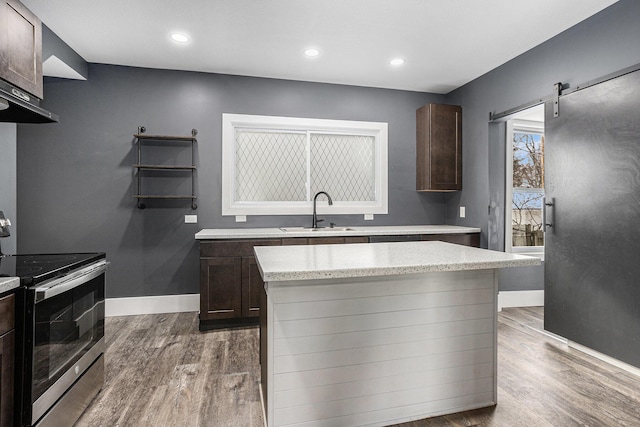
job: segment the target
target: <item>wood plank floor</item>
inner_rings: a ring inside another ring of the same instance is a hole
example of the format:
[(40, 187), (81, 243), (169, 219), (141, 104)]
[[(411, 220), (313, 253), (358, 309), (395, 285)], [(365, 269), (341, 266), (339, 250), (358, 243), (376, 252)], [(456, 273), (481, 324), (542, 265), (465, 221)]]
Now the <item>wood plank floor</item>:
[[(118, 317), (108, 318), (106, 322), (106, 337), (107, 345), (105, 386), (78, 422), (77, 427), (148, 426), (160, 427), (217, 426), (251, 427), (263, 425), (259, 394), (258, 328), (198, 332), (197, 312), (172, 314)], [(401, 427), (447, 426), (640, 426), (640, 378), (582, 353), (536, 331), (542, 329), (542, 307), (504, 309), (498, 317), (498, 406), (402, 424)]]

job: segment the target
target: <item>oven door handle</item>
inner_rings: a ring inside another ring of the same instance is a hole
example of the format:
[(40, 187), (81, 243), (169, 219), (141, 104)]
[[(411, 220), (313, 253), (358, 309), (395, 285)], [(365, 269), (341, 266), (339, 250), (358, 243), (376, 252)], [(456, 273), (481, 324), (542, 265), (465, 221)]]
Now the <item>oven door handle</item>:
[(68, 291), (81, 285), (104, 273), (111, 262), (101, 261), (98, 264), (90, 266), (70, 274), (70, 276), (59, 278), (43, 284), (35, 288), (35, 303), (42, 301)]

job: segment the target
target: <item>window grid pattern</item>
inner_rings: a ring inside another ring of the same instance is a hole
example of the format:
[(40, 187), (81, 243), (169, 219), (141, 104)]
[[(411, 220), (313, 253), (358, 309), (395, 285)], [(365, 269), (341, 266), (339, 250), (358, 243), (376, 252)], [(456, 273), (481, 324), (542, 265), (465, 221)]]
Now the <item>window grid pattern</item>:
[(237, 129), (235, 140), (235, 200), (242, 202), (286, 202), (309, 201), (317, 191), (327, 191), (334, 201), (356, 202), (361, 201), (375, 201), (375, 140), (374, 136), (303, 132), (281, 132), (262, 130), (245, 130)]
[(310, 172), (311, 194), (315, 194), (319, 191), (327, 191), (334, 201), (375, 201), (375, 166), (374, 162), (375, 140), (373, 136), (325, 134), (315, 134), (310, 135)]
[(255, 131), (237, 130), (235, 142), (235, 201), (261, 202), (276, 201), (303, 201), (307, 200), (306, 179), (306, 133)]

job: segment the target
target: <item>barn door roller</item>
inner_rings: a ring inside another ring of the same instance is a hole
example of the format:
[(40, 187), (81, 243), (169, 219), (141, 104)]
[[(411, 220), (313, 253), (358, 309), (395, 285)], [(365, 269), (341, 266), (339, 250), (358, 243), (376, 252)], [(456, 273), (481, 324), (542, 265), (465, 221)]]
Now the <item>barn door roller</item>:
[(553, 101), (553, 117), (555, 118), (559, 116), (559, 100), (561, 93), (562, 95), (563, 84), (559, 82), (559, 83), (554, 84)]

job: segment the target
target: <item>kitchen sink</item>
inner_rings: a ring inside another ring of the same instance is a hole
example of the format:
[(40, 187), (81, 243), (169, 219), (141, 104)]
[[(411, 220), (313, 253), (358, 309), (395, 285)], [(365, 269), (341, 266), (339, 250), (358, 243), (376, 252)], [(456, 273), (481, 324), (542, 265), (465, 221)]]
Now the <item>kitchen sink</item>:
[(308, 227), (281, 227), (280, 230), (284, 232), (310, 232), (308, 231), (315, 232), (336, 232), (355, 231), (355, 229), (348, 227), (320, 227), (316, 228)]

